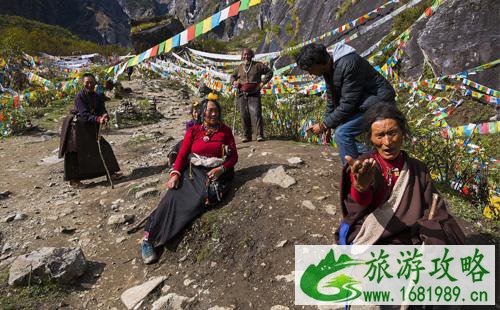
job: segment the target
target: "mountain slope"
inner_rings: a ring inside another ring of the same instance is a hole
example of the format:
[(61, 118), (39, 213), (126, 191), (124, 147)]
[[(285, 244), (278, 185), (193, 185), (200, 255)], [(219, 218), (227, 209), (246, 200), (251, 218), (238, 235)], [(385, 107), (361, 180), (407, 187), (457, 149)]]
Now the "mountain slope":
[(71, 55), (74, 53), (82, 54), (99, 52), (106, 55), (113, 53), (125, 53), (124, 48), (110, 45), (102, 46), (90, 41), (83, 40), (76, 35), (65, 29), (58, 26), (49, 25), (17, 16), (0, 15), (0, 54), (7, 54), (14, 49), (18, 49), (30, 54), (35, 55), (39, 52), (43, 52), (54, 55)]
[(44, 1), (36, 0), (22, 0), (16, 1), (4, 0), (0, 0), (0, 11), (3, 14), (23, 16), (23, 17), (52, 25), (57, 25), (67, 29), (84, 39), (93, 41), (100, 44), (120, 44), (124, 46), (130, 46), (129, 34), (130, 30), (129, 19), (116, 0), (48, 0)]

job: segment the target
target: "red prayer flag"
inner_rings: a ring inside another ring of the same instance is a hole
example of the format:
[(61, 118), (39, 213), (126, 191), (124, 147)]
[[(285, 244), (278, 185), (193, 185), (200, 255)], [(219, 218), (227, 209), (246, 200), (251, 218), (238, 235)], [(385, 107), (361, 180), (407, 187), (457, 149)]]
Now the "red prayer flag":
[(433, 8), (429, 7), (425, 10), (425, 14), (428, 18), (429, 17), (432, 15), (432, 9)]
[(187, 36), (187, 40), (190, 41), (194, 39), (195, 37), (195, 31), (196, 25), (194, 25), (190, 26), (187, 30), (188, 30)]
[(15, 108), (17, 109), (19, 105), (19, 96), (16, 96), (15, 95), (13, 104), (14, 108)]
[(152, 49), (150, 55), (150, 57), (152, 57), (156, 56), (159, 48), (159, 45), (155, 45)]
[(234, 16), (238, 14), (240, 3), (240, 1), (238, 1), (231, 5), (229, 9), (228, 18)]

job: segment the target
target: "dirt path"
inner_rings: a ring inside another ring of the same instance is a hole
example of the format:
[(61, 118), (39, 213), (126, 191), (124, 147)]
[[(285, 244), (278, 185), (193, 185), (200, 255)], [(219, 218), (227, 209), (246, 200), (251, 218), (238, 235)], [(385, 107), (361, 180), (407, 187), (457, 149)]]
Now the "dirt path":
[[(63, 162), (53, 162), (58, 146), (58, 137), (49, 135), (14, 137), (0, 143), (0, 190), (12, 191), (11, 197), (0, 201), (0, 220), (13, 213), (26, 213), (27, 219), (0, 224), (0, 249), (5, 249), (0, 263), (3, 269), (15, 256), (46, 246), (78, 246), (82, 248), (87, 259), (92, 262), (91, 269), (63, 301), (72, 309), (123, 309), (120, 296), (125, 289), (141, 283), (154, 276), (164, 275), (171, 292), (195, 298), (195, 309), (207, 309), (214, 306), (233, 307), (239, 309), (268, 309), (274, 305), (285, 305), (293, 308), (294, 298), (293, 288), (294, 244), (333, 244), (333, 233), (339, 222), (338, 199), (338, 181), (340, 177), (340, 162), (334, 150), (286, 141), (267, 141), (259, 143), (238, 144), (239, 159), (233, 191), (221, 206), (204, 214), (183, 235), (174, 251), (167, 250), (159, 263), (151, 266), (144, 266), (140, 258), (139, 245), (143, 231), (130, 235), (125, 232), (131, 225), (112, 227), (106, 222), (112, 214), (133, 214), (138, 221), (155, 208), (167, 176), (163, 170), (168, 150), (182, 135), (189, 108), (175, 90), (159, 89), (156, 80), (146, 84), (135, 79), (129, 85), (133, 90), (132, 99), (156, 99), (159, 111), (168, 117), (155, 124), (131, 129), (112, 130), (106, 138), (112, 145), (124, 173), (128, 177), (111, 190), (104, 177), (95, 180), (89, 188), (74, 190), (62, 181)], [(262, 178), (269, 169), (284, 164), (287, 173), (296, 179), (297, 184), (285, 189), (263, 183)], [(151, 187), (159, 190), (157, 194), (136, 199), (136, 192)], [(299, 165), (291, 165), (286, 160), (296, 155), (305, 161)], [(310, 200), (313, 206), (308, 208), (303, 205), (303, 200)]]

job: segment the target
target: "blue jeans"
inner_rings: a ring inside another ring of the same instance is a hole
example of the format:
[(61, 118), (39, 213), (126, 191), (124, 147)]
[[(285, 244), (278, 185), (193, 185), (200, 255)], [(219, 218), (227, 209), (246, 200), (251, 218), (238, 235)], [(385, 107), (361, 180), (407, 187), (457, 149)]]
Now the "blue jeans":
[(356, 159), (359, 155), (370, 152), (370, 148), (368, 148), (365, 144), (357, 142), (355, 139), (358, 135), (364, 133), (363, 113), (359, 112), (352, 116), (345, 122), (336, 128), (334, 138), (338, 148), (340, 157), (343, 165), (347, 164), (346, 163), (345, 156), (348, 155)]

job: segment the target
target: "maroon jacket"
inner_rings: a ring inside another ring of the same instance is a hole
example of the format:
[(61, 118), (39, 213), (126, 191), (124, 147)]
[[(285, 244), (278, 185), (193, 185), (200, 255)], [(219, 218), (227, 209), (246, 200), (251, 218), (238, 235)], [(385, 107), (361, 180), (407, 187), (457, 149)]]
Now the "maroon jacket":
[[(433, 186), (431, 176), (425, 164), (419, 160), (406, 156), (406, 162), (410, 170), (409, 181), (409, 190), (405, 191), (400, 205), (386, 227), (376, 244), (420, 244), (424, 241), (428, 244), (461, 244), (465, 243), (465, 237), (461, 229), (455, 220), (448, 212), (444, 200), (440, 198), (438, 202), (436, 214), (432, 220), (428, 220), (428, 215), (432, 201), (432, 194), (437, 192)], [(347, 244), (351, 243), (357, 235), (366, 217), (382, 204), (371, 204), (364, 207), (356, 203), (351, 196), (351, 179), (347, 164), (343, 170), (341, 184), (341, 209), (343, 217), (343, 222), (349, 225), (347, 236)], [(374, 192), (383, 191), (387, 193), (383, 202), (387, 201), (390, 194), (379, 166), (377, 166), (378, 173), (375, 173)], [(339, 230), (336, 237), (339, 242)]]

